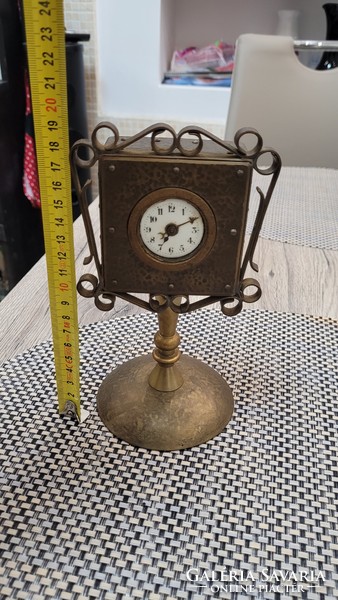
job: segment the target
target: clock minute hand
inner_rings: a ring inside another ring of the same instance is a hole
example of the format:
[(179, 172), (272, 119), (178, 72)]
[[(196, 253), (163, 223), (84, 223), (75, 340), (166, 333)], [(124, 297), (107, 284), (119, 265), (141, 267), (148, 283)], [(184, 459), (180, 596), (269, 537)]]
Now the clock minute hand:
[(194, 217), (190, 217), (189, 220), (186, 221), (178, 225), (177, 224), (177, 228), (179, 228), (184, 225), (191, 223), (189, 224), (195, 223), (193, 222), (199, 218), (198, 216)]

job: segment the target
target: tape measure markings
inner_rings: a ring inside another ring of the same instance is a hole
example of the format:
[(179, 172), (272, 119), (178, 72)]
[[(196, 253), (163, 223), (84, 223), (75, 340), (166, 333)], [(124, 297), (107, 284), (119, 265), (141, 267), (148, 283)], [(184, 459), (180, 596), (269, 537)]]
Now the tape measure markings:
[(81, 421), (80, 385), (79, 380), (79, 349), (75, 265), (69, 155), (67, 88), (63, 2), (59, 0), (42, 1), (34, 0), (23, 0), (34, 126), (46, 255), (55, 366), (59, 408), (60, 413), (73, 414)]

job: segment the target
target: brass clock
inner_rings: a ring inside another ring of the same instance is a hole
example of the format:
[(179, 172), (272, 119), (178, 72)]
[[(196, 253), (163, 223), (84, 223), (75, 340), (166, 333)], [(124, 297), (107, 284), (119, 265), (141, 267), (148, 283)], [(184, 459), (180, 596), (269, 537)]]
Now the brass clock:
[(161, 188), (153, 191), (140, 199), (131, 212), (128, 222), (128, 234), (133, 249), (139, 258), (155, 268), (173, 270), (180, 269), (184, 270), (201, 262), (208, 254), (214, 245), (216, 236), (216, 222), (214, 214), (207, 202), (200, 196), (193, 192), (182, 188)]
[[(256, 270), (253, 255), (266, 210), (281, 167), (280, 156), (273, 150), (264, 148), (261, 136), (254, 130), (239, 130), (233, 142), (224, 141), (197, 127), (184, 128), (177, 134), (169, 125), (157, 124), (130, 138), (120, 138), (117, 128), (109, 123), (102, 123), (94, 129), (91, 141), (80, 140), (72, 147), (72, 169), (87, 233), (90, 255), (86, 261), (95, 260), (97, 275), (83, 275), (78, 282), (78, 292), (86, 297), (93, 297), (98, 308), (105, 310), (112, 309), (117, 296), (158, 314), (159, 330), (155, 337), (155, 349), (152, 356), (141, 356), (118, 367), (103, 382), (98, 393), (98, 410), (103, 421), (114, 434), (137, 446), (166, 450), (188, 447), (204, 442), (223, 430), (232, 415), (233, 397), (229, 387), (219, 374), (196, 359), (180, 355), (176, 326), (178, 315), (219, 301), (223, 314), (230, 316), (238, 314), (244, 302), (255, 302), (261, 295), (258, 281), (244, 276), (248, 263)], [(81, 188), (77, 171), (79, 167), (92, 167), (98, 162), (100, 206), (101, 252), (97, 248), (86, 200), (86, 190), (90, 182)], [(244, 242), (253, 170), (270, 177), (267, 192), (258, 189), (259, 205), (253, 230), (245, 248)], [(247, 133), (255, 139), (255, 145), (248, 150), (243, 146)], [(108, 129), (111, 135), (104, 144), (99, 140), (103, 129)], [(269, 165), (263, 168), (258, 165), (262, 154), (269, 158)], [(83, 159), (83, 151), (88, 151), (89, 159)]]

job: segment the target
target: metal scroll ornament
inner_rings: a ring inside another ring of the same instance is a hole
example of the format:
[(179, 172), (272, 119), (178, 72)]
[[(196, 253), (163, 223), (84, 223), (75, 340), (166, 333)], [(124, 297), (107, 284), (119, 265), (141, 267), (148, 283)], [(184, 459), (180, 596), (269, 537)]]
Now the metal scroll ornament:
[[(258, 272), (253, 256), (266, 211), (281, 168), (281, 159), (275, 150), (263, 147), (262, 137), (253, 129), (240, 129), (232, 142), (224, 141), (199, 127), (186, 127), (177, 134), (170, 125), (159, 123), (147, 128), (132, 137), (122, 138), (114, 124), (103, 122), (94, 129), (91, 140), (79, 140), (72, 147), (72, 173), (85, 225), (90, 253), (84, 264), (95, 261), (96, 275), (89, 273), (79, 278), (77, 289), (82, 296), (93, 299), (100, 310), (112, 310), (116, 296), (158, 314), (159, 330), (155, 337), (155, 348), (152, 357), (139, 357), (114, 370), (103, 382), (98, 393), (98, 410), (103, 421), (115, 435), (137, 446), (165, 450), (189, 447), (202, 443), (219, 433), (230, 419), (233, 408), (233, 398), (229, 386), (213, 369), (189, 357), (180, 357), (178, 336), (176, 326), (178, 315), (218, 302), (224, 315), (233, 316), (240, 312), (244, 302), (255, 302), (261, 295), (260, 285), (254, 278), (244, 278), (248, 264)], [(99, 179), (101, 248), (97, 247), (87, 203), (87, 192), (91, 180), (81, 187), (77, 169), (92, 167), (97, 163)], [(245, 232), (253, 170), (270, 178), (266, 194), (258, 186), (259, 204), (252, 232), (245, 249)], [(109, 135), (104, 143), (100, 138), (108, 129)], [(248, 150), (243, 142), (248, 140), (253, 142)], [(263, 157), (269, 166), (261, 167)]]

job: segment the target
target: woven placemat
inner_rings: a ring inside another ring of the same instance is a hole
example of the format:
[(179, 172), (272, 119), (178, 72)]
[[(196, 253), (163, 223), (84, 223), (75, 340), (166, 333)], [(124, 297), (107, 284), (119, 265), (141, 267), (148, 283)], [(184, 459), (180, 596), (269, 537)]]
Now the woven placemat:
[(223, 434), (197, 448), (170, 453), (137, 449), (115, 439), (100, 421), (95, 408), (95, 394), (102, 379), (112, 367), (151, 348), (157, 318), (147, 314), (96, 323), (81, 329), (82, 395), (90, 416), (80, 425), (57, 415), (51, 344), (45, 342), (0, 367), (1, 403), (1, 471), (0, 594), (2, 598), (75, 600), (92, 598), (165, 600), (215, 598), (320, 599), (338, 598), (337, 424), (338, 420), (337, 383), (338, 323), (304, 316), (248, 310), (229, 320), (216, 310), (204, 310), (179, 318), (182, 350), (209, 363), (227, 379), (236, 400), (235, 414)]
[[(261, 237), (277, 241), (316, 248), (331, 250), (338, 250), (338, 170), (322, 168), (307, 169), (296, 167), (282, 167), (261, 231)], [(251, 233), (256, 212), (258, 207), (259, 197), (257, 193), (252, 193), (250, 209), (248, 219), (247, 232)], [(259, 185), (265, 191), (267, 178), (254, 172), (253, 186)]]

